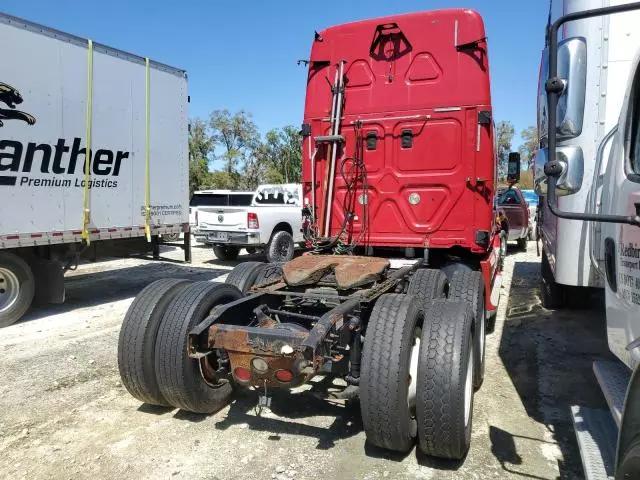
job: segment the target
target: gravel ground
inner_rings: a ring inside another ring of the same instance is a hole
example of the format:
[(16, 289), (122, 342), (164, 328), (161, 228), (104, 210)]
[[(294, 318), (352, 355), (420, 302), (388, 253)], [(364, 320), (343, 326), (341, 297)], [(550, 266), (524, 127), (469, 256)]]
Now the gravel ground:
[(472, 447), (464, 462), (434, 461), (413, 451), (406, 455), (393, 455), (366, 444), (357, 404), (344, 405), (321, 400), (310, 392), (275, 392), (271, 410), (256, 414), (256, 392), (241, 392), (230, 406), (209, 417), (139, 404), (121, 385), (116, 362), (117, 339), (122, 319), (135, 294), (150, 282), (163, 277), (222, 280), (234, 262), (218, 262), (208, 248), (194, 247), (194, 262), (189, 266), (179, 263), (181, 251), (163, 250), (164, 262), (141, 259), (114, 260), (80, 266), (67, 280), (67, 301), (64, 305), (35, 309), (19, 324), (0, 330), (0, 478), (99, 478), (280, 479), (446, 479), (529, 478), (533, 479), (582, 478), (582, 470), (569, 415), (570, 404), (606, 407), (591, 372), (591, 360), (607, 351), (602, 308), (554, 313), (541, 308), (537, 294), (539, 262), (532, 242), (527, 253), (510, 252), (506, 262), (502, 299), (494, 331), (487, 336), (487, 362), (485, 383), (475, 397)]

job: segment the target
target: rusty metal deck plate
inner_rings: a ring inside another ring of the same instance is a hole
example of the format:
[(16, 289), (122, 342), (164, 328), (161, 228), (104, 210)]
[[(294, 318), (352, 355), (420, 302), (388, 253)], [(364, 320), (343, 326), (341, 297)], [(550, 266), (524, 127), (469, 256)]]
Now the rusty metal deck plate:
[(283, 277), (288, 286), (295, 286), (312, 285), (316, 283), (324, 276), (330, 272), (334, 272), (338, 289), (351, 289), (378, 280), (389, 267), (389, 261), (383, 258), (373, 257), (325, 255), (303, 255), (292, 260), (283, 266)]

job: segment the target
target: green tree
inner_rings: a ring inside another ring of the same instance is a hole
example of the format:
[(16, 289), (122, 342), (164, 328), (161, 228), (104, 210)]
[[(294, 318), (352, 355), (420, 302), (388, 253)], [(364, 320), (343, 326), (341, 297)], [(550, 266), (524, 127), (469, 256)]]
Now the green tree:
[(537, 127), (533, 126), (530, 126), (521, 132), (521, 138), (524, 143), (520, 146), (519, 151), (521, 155), (522, 163), (526, 170), (530, 170), (533, 164), (536, 152), (538, 148), (538, 134)]
[(506, 178), (507, 171), (508, 155), (512, 149), (512, 142), (515, 132), (513, 124), (509, 121), (500, 121), (496, 126), (495, 133), (497, 145), (498, 170), (500, 179)]
[(214, 157), (224, 162), (224, 170), (232, 181), (234, 188), (241, 184), (241, 172), (245, 167), (246, 163), (251, 160), (253, 154), (259, 143), (259, 134), (250, 114), (242, 110), (232, 114), (227, 110), (215, 110), (210, 114), (209, 125), (211, 132), (211, 137), (214, 147), (214, 155), (219, 148), (222, 152)]
[(300, 134), (295, 127), (289, 125), (279, 129), (273, 129), (266, 133), (265, 139), (256, 151), (256, 158), (258, 165), (257, 169), (266, 183), (299, 183), (301, 178), (302, 152), (302, 142)]
[(207, 186), (210, 182), (210, 174), (208, 165), (213, 148), (213, 143), (207, 131), (207, 126), (205, 122), (200, 119), (196, 119), (191, 122), (189, 134), (189, 189), (191, 194), (196, 190)]

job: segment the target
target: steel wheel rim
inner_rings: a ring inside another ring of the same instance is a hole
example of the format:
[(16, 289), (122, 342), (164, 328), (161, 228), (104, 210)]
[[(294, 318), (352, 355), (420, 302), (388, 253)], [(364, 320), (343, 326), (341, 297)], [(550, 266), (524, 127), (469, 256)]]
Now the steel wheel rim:
[(282, 238), (279, 242), (278, 249), (281, 259), (285, 259), (289, 257), (290, 251), (290, 246), (286, 239)]
[(414, 343), (410, 355), (409, 364), (408, 387), (407, 400), (410, 410), (414, 410), (416, 405), (417, 387), (418, 369), (419, 359), (420, 343), (421, 329), (417, 328), (414, 332)]
[(0, 313), (8, 310), (17, 302), (20, 291), (20, 283), (18, 277), (13, 272), (6, 268), (0, 267)]
[(469, 350), (468, 366), (467, 368), (465, 384), (464, 403), (464, 421), (465, 429), (469, 424), (471, 409), (473, 390), (473, 374), (474, 368), (473, 349), (472, 346)]

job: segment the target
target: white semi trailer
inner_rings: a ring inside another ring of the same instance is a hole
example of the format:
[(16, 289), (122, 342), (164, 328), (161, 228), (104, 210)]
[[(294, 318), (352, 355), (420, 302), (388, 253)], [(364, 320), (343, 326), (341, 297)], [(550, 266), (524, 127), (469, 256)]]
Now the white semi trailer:
[[(0, 45), (4, 45), (0, 75), (0, 326), (6, 326), (20, 319), (34, 301), (60, 302), (64, 300), (63, 271), (74, 266), (82, 254), (94, 256), (114, 250), (157, 250), (158, 237), (188, 231), (188, 148), (187, 79), (185, 71), (21, 19), (0, 12)], [(186, 257), (189, 251), (189, 235), (184, 235)]]
[[(571, 407), (586, 479), (640, 479), (640, 55), (637, 26), (640, 19), (640, 3), (614, 2), (605, 6), (594, 1), (564, 2), (573, 8), (563, 11), (550, 25), (545, 55), (548, 68), (541, 77), (541, 118), (551, 126), (543, 137), (541, 158), (547, 163), (538, 164), (537, 189), (544, 194), (546, 225), (556, 222), (556, 233), (562, 228), (570, 229), (552, 239), (545, 238), (545, 248), (552, 247), (559, 259), (565, 242), (581, 246), (583, 265), (578, 264), (578, 276), (589, 271), (601, 279), (605, 291), (608, 346), (617, 360), (597, 359), (593, 365), (594, 372), (609, 406), (608, 411), (576, 405)], [(596, 89), (600, 97), (579, 94), (584, 90)], [(594, 110), (600, 115), (591, 119), (591, 128), (584, 123)], [(582, 122), (582, 134), (574, 127)], [(554, 272), (558, 274), (559, 264), (557, 258)], [(574, 133), (567, 136), (567, 128)]]

